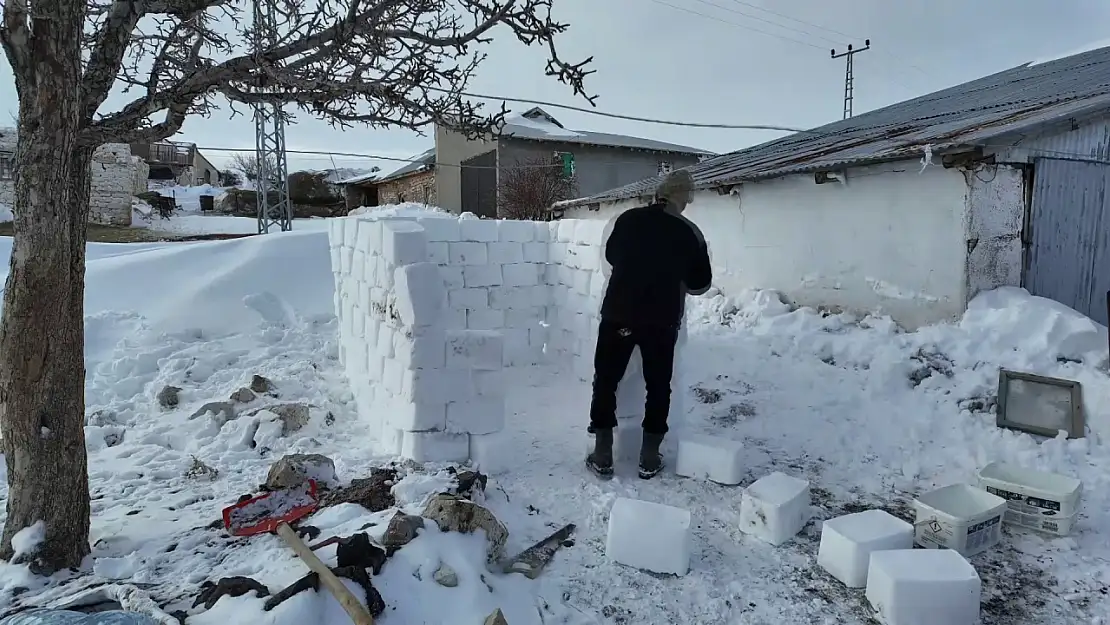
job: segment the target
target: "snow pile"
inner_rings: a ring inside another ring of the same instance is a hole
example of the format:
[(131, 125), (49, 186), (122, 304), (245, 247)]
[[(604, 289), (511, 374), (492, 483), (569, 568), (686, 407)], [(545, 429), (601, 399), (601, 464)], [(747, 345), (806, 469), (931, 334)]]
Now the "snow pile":
[(405, 202), (400, 204), (360, 207), (349, 211), (347, 215), (371, 215), (378, 218), (397, 217), (421, 217), (442, 215), (448, 217), (458, 217), (441, 208), (425, 204), (412, 202)]
[(40, 520), (30, 526), (23, 529), (16, 533), (12, 538), (12, 546), (14, 553), (13, 560), (32, 555), (36, 552), (45, 540), (46, 531), (46, 527), (44, 522)]
[(782, 349), (803, 348), (828, 363), (874, 372), (868, 381), (873, 393), (889, 393), (913, 387), (926, 392), (935, 392), (966, 405), (986, 401), (990, 409), (996, 396), (998, 368), (1004, 368), (1076, 380), (1083, 384), (1088, 428), (1099, 436), (1110, 437), (1110, 393), (1104, 372), (1109, 357), (1107, 329), (1081, 314), (1053, 300), (1033, 296), (1023, 289), (1004, 288), (979, 294), (958, 323), (929, 326), (906, 334), (891, 319), (848, 312), (834, 314), (805, 307), (795, 309), (784, 303), (781, 295), (773, 291), (748, 291), (729, 298), (716, 291), (701, 298), (690, 298), (687, 315), (692, 324), (727, 325), (742, 327)]

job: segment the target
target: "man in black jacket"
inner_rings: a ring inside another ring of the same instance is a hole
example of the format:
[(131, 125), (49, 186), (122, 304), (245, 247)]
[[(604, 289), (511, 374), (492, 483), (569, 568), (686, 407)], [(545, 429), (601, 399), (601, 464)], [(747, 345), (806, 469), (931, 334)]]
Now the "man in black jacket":
[(690, 200), (694, 182), (688, 172), (680, 170), (669, 175), (659, 186), (653, 204), (626, 211), (617, 218), (605, 246), (605, 257), (612, 268), (602, 306), (594, 363), (594, 375), (590, 430), (595, 434), (595, 448), (586, 458), (587, 467), (599, 477), (607, 478), (613, 475), (613, 429), (616, 425), (616, 392), (635, 347), (640, 348), (646, 392), (643, 440), (639, 461), (639, 476), (649, 480), (663, 469), (660, 447), (667, 431), (675, 348), (685, 308), (685, 294), (702, 294), (710, 287), (712, 275), (706, 244), (700, 230), (681, 214)]

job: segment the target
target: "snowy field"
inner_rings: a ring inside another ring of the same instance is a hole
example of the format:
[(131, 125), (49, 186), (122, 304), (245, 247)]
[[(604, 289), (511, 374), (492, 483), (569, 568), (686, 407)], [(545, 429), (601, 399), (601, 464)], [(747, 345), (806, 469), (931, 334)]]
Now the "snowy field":
[[(1054, 539), (1006, 528), (1003, 545), (972, 560), (984, 582), (983, 624), (1110, 623), (1110, 391), (1106, 330), (1062, 306), (1009, 289), (978, 297), (961, 322), (903, 334), (887, 320), (788, 309), (770, 292), (702, 298), (690, 304), (689, 382), (687, 422), (697, 430), (744, 440), (752, 450), (748, 483), (774, 469), (811, 479), (816, 518), (795, 540), (775, 549), (739, 532), (740, 490), (665, 475), (644, 483), (626, 466), (611, 483), (598, 482), (583, 470), (588, 387), (549, 375), (521, 380), (511, 401), (512, 472), (490, 481), (485, 504), (510, 528), (508, 552), (515, 553), (566, 523), (578, 524), (576, 542), (560, 550), (539, 580), (484, 573), (482, 537), (426, 531), (391, 557), (373, 583), (388, 604), (380, 623), (474, 625), (499, 606), (512, 625), (872, 623), (863, 591), (848, 591), (814, 565), (821, 519), (874, 506), (905, 517), (916, 492), (969, 479), (988, 461), (1006, 461), (1077, 476), (1085, 483), (1082, 514), (1072, 537)], [(211, 526), (223, 508), (262, 483), (269, 464), (286, 453), (322, 453), (334, 459), (341, 480), (363, 478), (390, 459), (375, 457), (338, 363), (327, 234), (307, 228), (299, 232), (218, 242), (89, 246), (87, 301), (87, 437), (93, 505), (91, 574), (142, 585), (168, 610), (189, 610), (189, 624), (338, 625), (351, 622), (327, 593), (301, 593), (267, 613), (255, 595), (223, 598), (209, 610), (191, 607), (202, 582), (234, 575), (251, 576), (275, 592), (307, 572), (302, 562), (274, 535), (233, 540)], [(614, 565), (603, 556), (608, 509), (619, 495), (686, 507), (696, 519), (692, 571), (682, 578), (656, 576)], [(1091, 432), (1085, 440), (1043, 440), (995, 428), (991, 409), (999, 366), (1080, 380), (1083, 384)], [(273, 380), (281, 401), (311, 403), (311, 422), (293, 436), (283, 437), (280, 425), (257, 417), (189, 419), (202, 403), (223, 400), (258, 374)], [(377, 537), (393, 510), (372, 514), (353, 503), (322, 510), (308, 521), (328, 536), (365, 530)], [(425, 497), (447, 486), (447, 473), (404, 465), (392, 493), (407, 511), (419, 514)], [(49, 589), (20, 566), (0, 565), (0, 605), (22, 602), (66, 586), (66, 574), (49, 581)], [(440, 561), (450, 563), (460, 578), (456, 588), (439, 587), (430, 577)], [(166, 384), (182, 388), (180, 406), (163, 410), (155, 397)], [(220, 472), (214, 481), (185, 476), (195, 457)]]

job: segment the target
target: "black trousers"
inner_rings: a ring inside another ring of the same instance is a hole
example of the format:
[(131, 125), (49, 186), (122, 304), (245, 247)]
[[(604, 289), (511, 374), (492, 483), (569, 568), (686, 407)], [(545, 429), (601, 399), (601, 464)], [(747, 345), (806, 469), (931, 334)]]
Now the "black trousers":
[(678, 334), (678, 327), (633, 326), (602, 320), (598, 333), (594, 362), (593, 392), (590, 413), (590, 431), (616, 427), (616, 394), (618, 385), (624, 375), (635, 346), (640, 348), (646, 392), (643, 428), (645, 432), (662, 435), (667, 433), (675, 348)]

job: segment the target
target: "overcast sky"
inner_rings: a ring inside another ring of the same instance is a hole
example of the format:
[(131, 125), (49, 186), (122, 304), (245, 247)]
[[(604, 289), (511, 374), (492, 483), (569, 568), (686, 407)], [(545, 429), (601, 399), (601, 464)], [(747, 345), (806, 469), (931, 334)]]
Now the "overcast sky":
[[(871, 39), (872, 49), (855, 57), (856, 114), (1045, 57), (1065, 54), (1109, 37), (1110, 3), (1105, 0), (684, 0), (554, 0), (558, 18), (572, 25), (558, 43), (567, 61), (594, 55), (596, 73), (588, 78), (588, 88), (599, 96), (597, 109), (644, 117), (728, 124), (771, 124), (808, 128), (841, 118), (845, 61), (830, 59), (830, 48)], [(490, 55), (470, 91), (580, 105), (565, 86), (543, 75), (545, 51), (525, 48), (504, 32), (485, 50)], [(307, 119), (287, 128), (287, 149), (362, 153), (404, 158), (432, 148), (433, 138), (401, 130), (333, 130), (323, 122)], [(624, 121), (548, 108), (566, 127), (634, 135), (726, 152), (776, 137), (772, 132), (695, 129)], [(225, 113), (209, 118), (190, 118), (178, 139), (196, 142), (219, 168), (231, 155), (210, 148), (247, 148), (253, 146), (253, 123), (248, 115), (229, 120)], [(289, 155), (290, 170), (331, 168), (329, 156)], [(400, 164), (335, 155), (337, 167), (368, 167), (378, 163), (386, 172)], [(0, 114), (13, 117), (17, 109), (14, 87), (0, 88)], [(0, 84), (11, 85), (10, 67), (0, 63)], [(510, 105), (519, 112), (529, 107)]]

